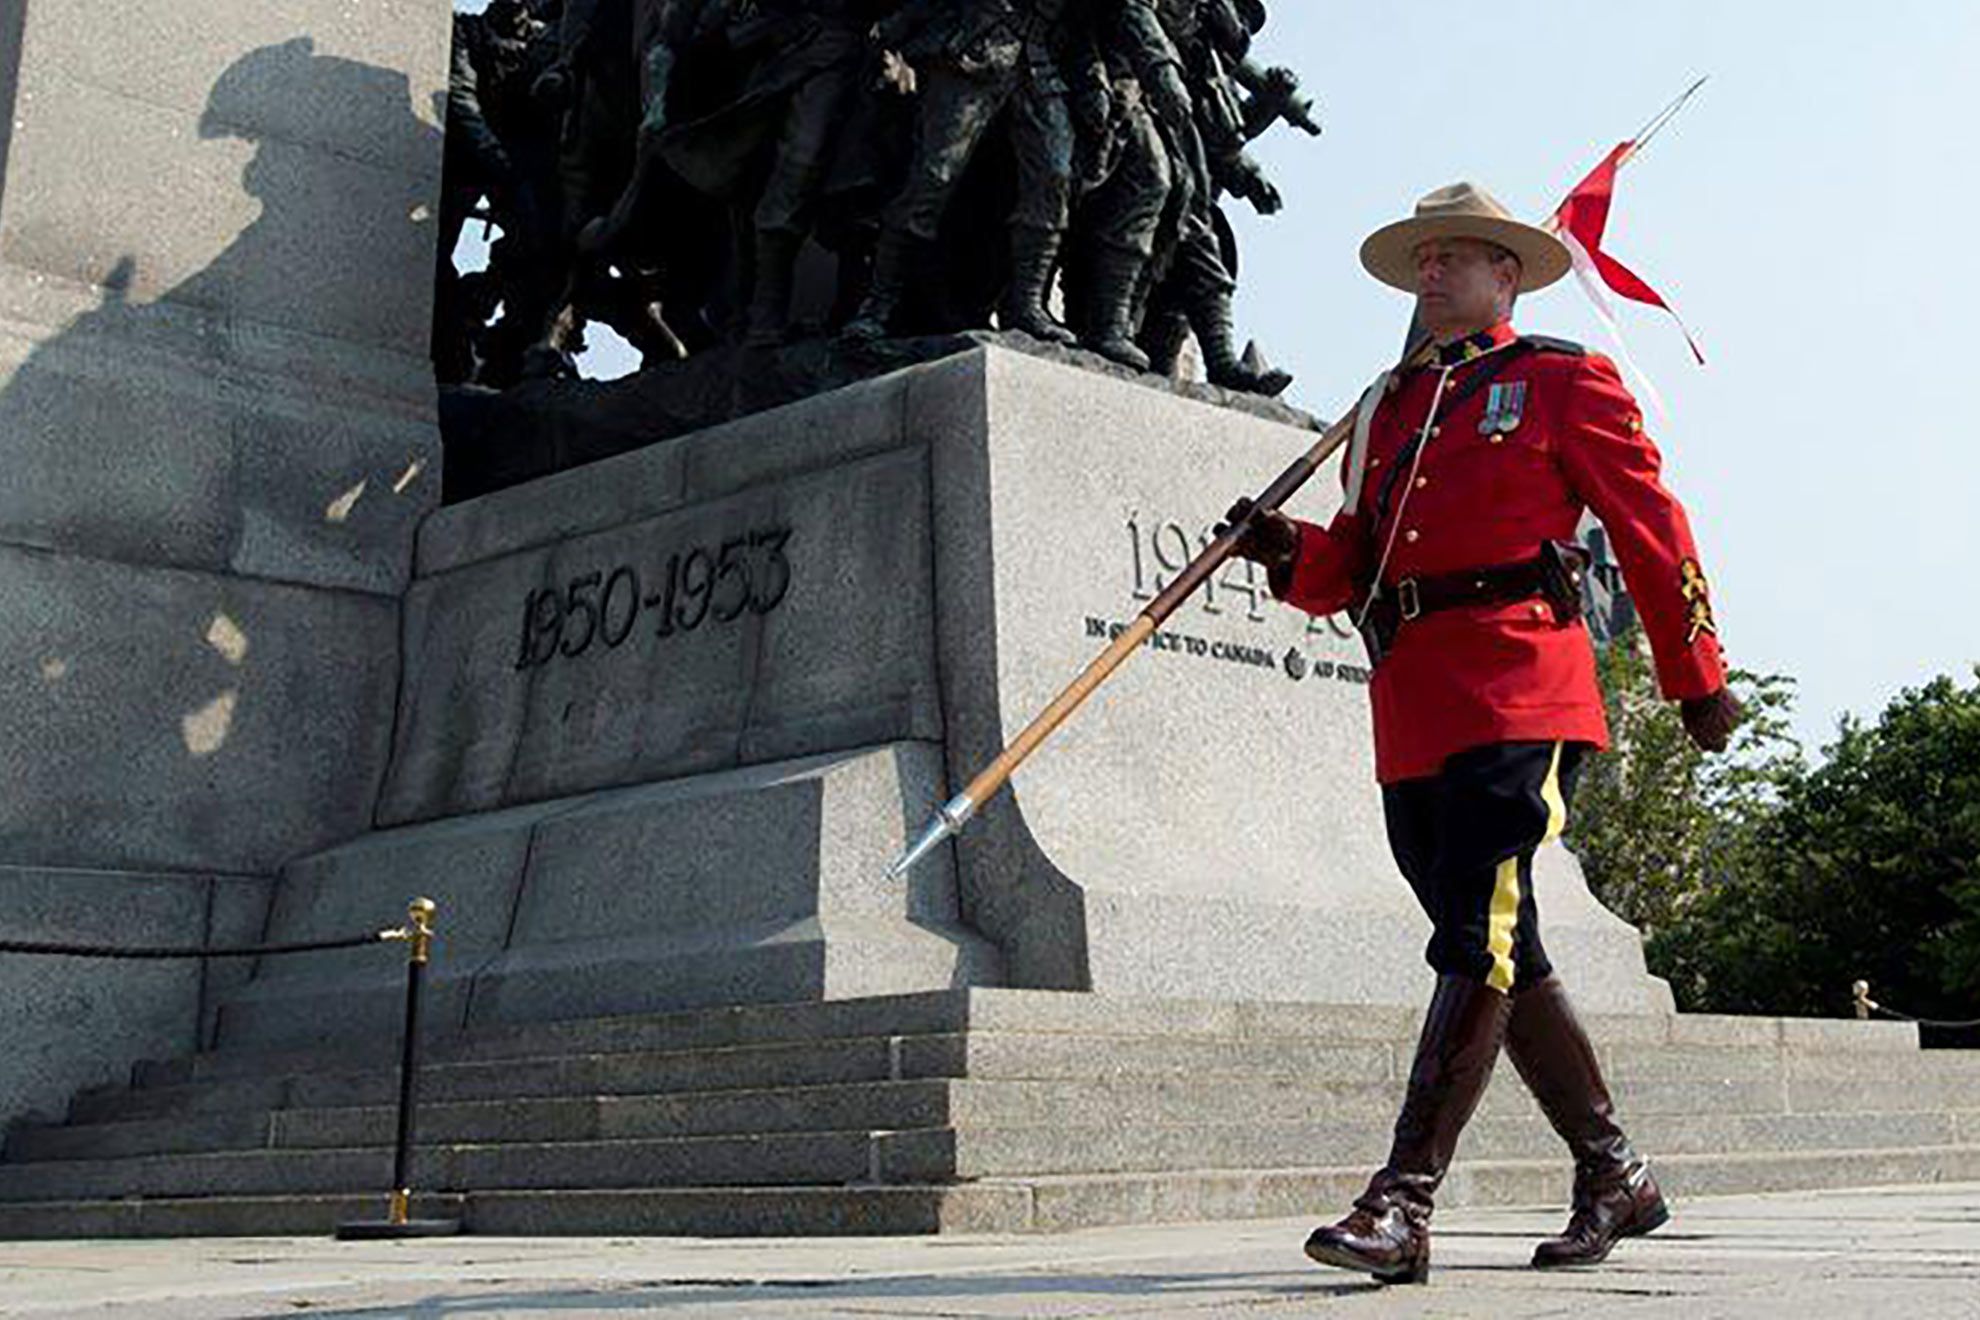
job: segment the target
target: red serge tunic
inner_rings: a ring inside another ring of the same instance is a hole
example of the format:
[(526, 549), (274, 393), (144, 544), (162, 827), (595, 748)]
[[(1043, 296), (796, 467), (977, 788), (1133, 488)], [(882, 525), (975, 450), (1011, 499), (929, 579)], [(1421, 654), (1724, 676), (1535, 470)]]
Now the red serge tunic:
[[(1659, 479), (1661, 456), (1643, 431), (1640, 411), (1607, 357), (1552, 348), (1514, 350), (1517, 333), (1505, 323), (1441, 352), (1452, 361), (1443, 407), (1410, 472), (1405, 448), (1421, 432), (1440, 374), (1436, 365), (1400, 372), (1373, 417), (1362, 498), (1325, 528), (1303, 521), (1296, 563), (1280, 598), (1312, 614), (1357, 609), (1388, 545), (1382, 580), (1390, 597), (1401, 579), (1531, 561), (1546, 540), (1571, 540), (1587, 507), (1606, 528), (1653, 651), (1662, 693), (1674, 700), (1710, 695), (1726, 680), (1705, 583), (1685, 512)], [(1429, 612), (1403, 624), (1371, 683), (1377, 777), (1384, 784), (1438, 773), (1447, 757), (1474, 746), (1503, 741), (1581, 741), (1607, 747), (1608, 732), (1588, 634), (1581, 624), (1559, 626), (1546, 603), (1536, 599)], [(1481, 428), (1493, 390), (1488, 385), (1452, 407), (1451, 398), (1472, 374), (1496, 367), (1499, 353), (1514, 353), (1492, 378), (1506, 400), (1525, 385), (1516, 423)], [(1376, 516), (1377, 494), (1399, 465), (1384, 517)]]

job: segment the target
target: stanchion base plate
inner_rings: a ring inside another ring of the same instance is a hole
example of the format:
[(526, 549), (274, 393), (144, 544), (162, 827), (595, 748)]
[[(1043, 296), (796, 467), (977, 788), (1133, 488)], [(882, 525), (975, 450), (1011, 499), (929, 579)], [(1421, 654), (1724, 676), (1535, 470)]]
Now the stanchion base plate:
[(416, 1218), (404, 1223), (393, 1223), (389, 1221), (350, 1221), (338, 1224), (335, 1234), (336, 1239), (348, 1241), (372, 1241), (455, 1236), (461, 1232), (461, 1221), (451, 1219), (422, 1219)]

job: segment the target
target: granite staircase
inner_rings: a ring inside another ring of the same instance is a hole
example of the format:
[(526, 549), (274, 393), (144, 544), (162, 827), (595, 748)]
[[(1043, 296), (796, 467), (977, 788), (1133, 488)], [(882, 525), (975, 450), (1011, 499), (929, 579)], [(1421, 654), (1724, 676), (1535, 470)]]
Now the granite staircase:
[[(454, 1214), (480, 1234), (784, 1235), (1058, 1231), (1103, 1224), (1337, 1213), (1381, 1156), (1413, 1047), (1417, 1015), (1402, 1009), (1121, 1000), (1074, 994), (977, 988), (897, 997), (541, 1023), (435, 1038), (421, 1076), (414, 1211)], [(288, 1050), (224, 1050), (138, 1066), (129, 1085), (78, 1094), (64, 1123), (12, 1129), (0, 1165), (0, 1238), (309, 1233), (380, 1212), (392, 1162), (393, 1041)], [(1920, 1051), (1915, 1030), (1895, 1023), (1684, 1016), (1591, 1019), (1626, 1120), (1673, 1195), (1980, 1179), (1980, 1052)], [(1571, 1170), (1510, 1066), (1501, 1066), (1447, 1184), (1446, 1203), (1564, 1203)]]

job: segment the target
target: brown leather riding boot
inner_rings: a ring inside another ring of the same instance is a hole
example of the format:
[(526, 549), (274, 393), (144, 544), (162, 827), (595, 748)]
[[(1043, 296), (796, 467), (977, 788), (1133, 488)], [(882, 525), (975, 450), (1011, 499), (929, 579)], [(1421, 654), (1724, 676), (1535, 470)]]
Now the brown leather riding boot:
[(1440, 978), (1423, 1026), (1388, 1160), (1342, 1222), (1314, 1230), (1305, 1246), (1306, 1254), (1316, 1262), (1368, 1272), (1384, 1283), (1423, 1282), (1429, 1267), (1429, 1222), (1436, 1190), (1447, 1170), (1459, 1136), (1485, 1090), (1506, 1029), (1509, 1006), (1507, 996), (1477, 981), (1446, 975)]
[(1614, 1109), (1591, 1044), (1578, 1022), (1559, 978), (1552, 976), (1515, 994), (1506, 1035), (1506, 1049), (1521, 1077), (1576, 1160), (1572, 1216), (1563, 1235), (1538, 1244), (1531, 1263), (1537, 1268), (1598, 1264), (1606, 1258), (1620, 1239), (1649, 1233), (1667, 1221), (1670, 1213), (1645, 1160), (1635, 1152), (1615, 1120)]

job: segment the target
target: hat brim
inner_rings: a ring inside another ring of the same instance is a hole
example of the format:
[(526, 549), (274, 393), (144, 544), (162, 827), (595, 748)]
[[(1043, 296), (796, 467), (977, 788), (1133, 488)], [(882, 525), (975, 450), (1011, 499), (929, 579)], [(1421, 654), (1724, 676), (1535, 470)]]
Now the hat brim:
[(1386, 225), (1367, 237), (1359, 253), (1364, 268), (1379, 281), (1405, 292), (1416, 293), (1416, 247), (1427, 240), (1466, 238), (1492, 243), (1513, 252), (1521, 261), (1522, 275), (1518, 293), (1530, 293), (1549, 286), (1564, 276), (1572, 266), (1570, 253), (1562, 241), (1544, 229), (1515, 220), (1473, 215), (1412, 217)]

